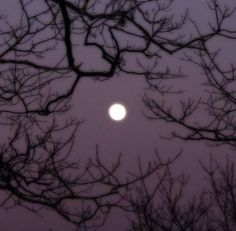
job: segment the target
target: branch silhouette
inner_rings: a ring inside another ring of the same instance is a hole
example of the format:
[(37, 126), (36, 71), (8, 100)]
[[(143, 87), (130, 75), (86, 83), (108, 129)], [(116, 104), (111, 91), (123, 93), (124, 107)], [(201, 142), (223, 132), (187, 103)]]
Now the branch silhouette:
[[(72, 158), (75, 136), (81, 123), (73, 119), (63, 118), (71, 108), (70, 102), (82, 78), (91, 78), (101, 81), (109, 79), (120, 74), (134, 75), (145, 79), (149, 87), (162, 95), (174, 92), (163, 84), (166, 80), (185, 78), (181, 69), (173, 71), (168, 67), (161, 69), (159, 63), (164, 55), (171, 56), (186, 51), (185, 60), (195, 64), (203, 70), (206, 77), (206, 84), (210, 90), (210, 97), (205, 103), (212, 120), (206, 125), (192, 123), (188, 120), (198, 108), (202, 100), (181, 102), (182, 115), (178, 116), (165, 104), (146, 97), (145, 102), (151, 113), (150, 118), (161, 119), (181, 126), (187, 130), (187, 134), (172, 133), (176, 137), (194, 140), (207, 140), (235, 146), (235, 76), (235, 68), (233, 64), (229, 70), (225, 70), (217, 61), (217, 57), (220, 52), (212, 51), (209, 44), (219, 37), (232, 40), (236, 39), (236, 31), (227, 27), (227, 21), (233, 18), (235, 10), (214, 0), (208, 5), (210, 12), (214, 13), (214, 18), (207, 31), (202, 32), (197, 23), (192, 20), (187, 8), (181, 15), (175, 16), (175, 1), (137, 0), (110, 0), (102, 2), (98, 0), (83, 0), (79, 1), (65, 0), (15, 0), (14, 15), (6, 15), (3, 11), (0, 16), (0, 125), (11, 133), (0, 145), (0, 189), (9, 195), (2, 200), (1, 207), (10, 203), (14, 206), (22, 206), (36, 213), (43, 207), (48, 208), (76, 226), (80, 230), (96, 229), (102, 226), (113, 208), (119, 208), (124, 211), (131, 210), (138, 216), (138, 220), (132, 222), (132, 228), (143, 230), (169, 230), (173, 229), (187, 230), (191, 227), (208, 227), (210, 205), (203, 199), (189, 203), (184, 210), (180, 204), (186, 177), (173, 178), (169, 167), (174, 160), (163, 161), (159, 158), (143, 170), (140, 161), (138, 173), (128, 174), (125, 180), (119, 172), (121, 166), (120, 158), (109, 166), (105, 166), (98, 153), (95, 159), (90, 159), (82, 166)], [(159, 183), (153, 191), (147, 190), (147, 180), (156, 174)], [(161, 194), (163, 200), (161, 206), (156, 208), (152, 201), (157, 192)], [(94, 50), (93, 63), (84, 58), (88, 50)], [(137, 201), (128, 196), (136, 190), (141, 199)], [(193, 32), (188, 33), (186, 28), (191, 24)], [(210, 179), (214, 184), (217, 192), (217, 184), (214, 178)], [(155, 222), (157, 217), (162, 219), (160, 223)], [(195, 56), (188, 55), (189, 51), (194, 52)], [(214, 173), (209, 170), (210, 177), (214, 177)], [(219, 211), (228, 212), (231, 207)], [(228, 230), (233, 226), (229, 221)], [(164, 175), (160, 174), (164, 168)], [(220, 226), (220, 220), (216, 225)]]
[[(205, 78), (203, 85), (199, 88), (200, 94), (204, 94), (197, 99), (190, 95), (184, 95), (185, 99), (181, 99), (178, 103), (178, 108), (169, 105), (165, 98), (161, 100), (157, 100), (146, 95), (144, 98), (144, 102), (148, 110), (147, 117), (151, 119), (156, 119), (177, 125), (178, 128), (173, 131), (170, 138), (177, 137), (186, 140), (195, 140), (193, 141), (205, 140), (217, 145), (227, 144), (235, 148), (236, 135), (235, 118), (236, 105), (235, 84), (235, 64), (231, 63), (227, 68), (223, 63), (222, 49), (215, 47), (203, 37), (198, 41), (199, 49), (195, 50), (191, 53), (185, 52), (182, 60), (196, 65), (202, 72)], [(209, 5), (210, 10), (215, 14), (215, 19), (216, 25), (209, 24), (216, 33), (216, 37), (225, 39), (225, 43), (227, 41), (231, 42), (236, 40), (236, 30), (234, 29), (222, 28), (226, 21), (233, 16), (235, 12), (235, 8), (218, 3), (218, 1), (212, 1)], [(199, 36), (201, 34), (195, 22), (193, 22), (197, 29)], [(204, 87), (205, 92), (201, 91), (202, 86)], [(183, 91), (176, 92), (181, 94)]]

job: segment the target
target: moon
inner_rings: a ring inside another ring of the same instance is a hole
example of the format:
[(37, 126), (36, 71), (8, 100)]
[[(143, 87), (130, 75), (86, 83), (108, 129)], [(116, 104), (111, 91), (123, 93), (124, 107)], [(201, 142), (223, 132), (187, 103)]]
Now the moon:
[(113, 104), (112, 104), (109, 108), (108, 112), (111, 119), (115, 121), (121, 121), (125, 118), (127, 114), (127, 110), (125, 106), (123, 104), (119, 103), (115, 103)]

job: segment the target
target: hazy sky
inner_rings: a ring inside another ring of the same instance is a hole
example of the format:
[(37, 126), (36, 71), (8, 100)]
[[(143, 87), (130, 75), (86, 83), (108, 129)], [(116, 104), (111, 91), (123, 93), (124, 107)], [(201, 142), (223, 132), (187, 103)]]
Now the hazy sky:
[[(191, 174), (191, 178), (195, 186), (202, 185), (202, 172), (200, 171), (199, 160), (207, 161), (211, 152), (215, 156), (224, 162), (225, 154), (229, 154), (231, 158), (236, 159), (233, 155), (233, 151), (227, 146), (211, 147), (205, 142), (195, 142), (176, 140), (178, 139), (170, 140), (161, 139), (159, 135), (167, 135), (173, 128), (164, 122), (148, 120), (143, 114), (148, 112), (141, 100), (145, 93), (152, 95), (155, 94), (147, 89), (147, 85), (144, 79), (136, 76), (127, 76), (123, 75), (101, 82), (90, 79), (82, 79), (78, 86), (72, 98), (71, 104), (72, 108), (69, 113), (74, 116), (79, 120), (83, 121), (79, 129), (72, 155), (75, 160), (79, 159), (84, 160), (95, 155), (96, 145), (98, 145), (104, 161), (110, 164), (121, 152), (123, 156), (122, 161), (122, 167), (123, 171), (136, 169), (136, 162), (137, 156), (141, 157), (143, 163), (150, 161), (155, 158), (154, 149), (158, 150), (161, 156), (166, 157), (175, 155), (179, 150), (183, 150), (182, 156), (176, 163), (174, 171), (179, 172), (186, 171), (187, 174)], [(71, 230), (69, 224), (56, 216), (48, 212), (43, 213), (43, 217), (38, 216), (29, 212), (24, 209), (13, 208), (6, 211), (0, 208), (0, 222), (1, 230), (12, 231), (28, 231), (33, 230), (38, 231), (47, 230), (47, 228), (57, 231)], [(183, 87), (188, 92), (197, 97), (203, 93), (200, 85), (202, 80), (201, 71), (189, 64), (179, 63), (183, 65), (183, 71), (190, 77), (175, 83), (177, 89)], [(176, 0), (176, 12), (187, 7), (191, 8), (190, 11), (202, 26), (210, 16), (202, 9), (206, 9), (206, 1), (198, 1)], [(108, 107), (115, 102), (121, 102), (127, 107), (128, 115), (126, 119), (118, 123), (111, 120), (108, 116)], [(223, 41), (216, 41), (215, 46), (224, 46), (222, 61), (227, 63), (228, 59), (232, 60), (236, 58), (231, 43), (223, 44)], [(115, 213), (102, 230), (122, 231), (120, 218)], [(161, 65), (167, 64), (176, 68), (179, 64), (178, 60), (179, 56), (177, 55), (173, 57), (166, 57)], [(89, 64), (93, 64), (98, 62), (91, 49), (88, 53), (82, 50), (78, 52), (86, 56)], [(4, 0), (0, 0), (1, 4), (9, 5), (9, 1)], [(15, 11), (11, 10), (6, 12), (14, 16)], [(194, 187), (191, 192), (195, 192)]]

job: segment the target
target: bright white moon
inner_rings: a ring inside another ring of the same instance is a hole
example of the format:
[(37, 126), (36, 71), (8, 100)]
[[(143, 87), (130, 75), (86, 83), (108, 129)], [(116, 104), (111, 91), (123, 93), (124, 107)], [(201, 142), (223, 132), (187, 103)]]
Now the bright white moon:
[(127, 113), (126, 110), (125, 106), (121, 104), (117, 103), (112, 105), (111, 105), (109, 109), (109, 115), (111, 118), (112, 119), (116, 121), (120, 121), (124, 119), (125, 118)]

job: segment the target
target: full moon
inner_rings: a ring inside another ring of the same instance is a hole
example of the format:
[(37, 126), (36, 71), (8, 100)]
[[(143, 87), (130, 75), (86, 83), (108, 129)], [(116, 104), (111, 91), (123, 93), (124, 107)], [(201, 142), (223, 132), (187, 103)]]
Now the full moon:
[(112, 105), (109, 108), (109, 115), (112, 120), (119, 121), (123, 120), (126, 117), (127, 111), (125, 107), (125, 106), (119, 103), (116, 103)]

